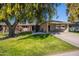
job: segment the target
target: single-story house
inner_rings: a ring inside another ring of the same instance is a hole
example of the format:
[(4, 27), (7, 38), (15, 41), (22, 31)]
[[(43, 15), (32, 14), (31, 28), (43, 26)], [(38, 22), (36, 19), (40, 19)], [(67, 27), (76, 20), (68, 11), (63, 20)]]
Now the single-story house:
[(69, 31), (74, 32), (79, 32), (79, 21), (77, 22), (71, 23), (69, 26)]
[[(38, 29), (38, 31), (36, 31), (36, 24), (32, 23), (18, 23), (18, 25), (16, 27), (15, 31), (17, 32), (21, 32), (25, 31), (30, 32), (64, 32), (68, 27), (69, 23), (68, 22), (56, 21), (52, 20), (54, 21), (47, 22), (37, 25)], [(8, 28), (5, 23), (0, 23), (0, 31), (7, 32), (8, 30)]]

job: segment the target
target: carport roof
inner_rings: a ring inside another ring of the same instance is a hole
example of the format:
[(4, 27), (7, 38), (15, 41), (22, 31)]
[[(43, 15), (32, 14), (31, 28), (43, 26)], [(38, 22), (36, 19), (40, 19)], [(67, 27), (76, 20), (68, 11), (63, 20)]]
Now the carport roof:
[[(57, 21), (54, 20), (50, 21), (50, 23), (57, 24), (70, 24), (70, 22), (69, 22)], [(47, 22), (49, 22), (48, 20)]]

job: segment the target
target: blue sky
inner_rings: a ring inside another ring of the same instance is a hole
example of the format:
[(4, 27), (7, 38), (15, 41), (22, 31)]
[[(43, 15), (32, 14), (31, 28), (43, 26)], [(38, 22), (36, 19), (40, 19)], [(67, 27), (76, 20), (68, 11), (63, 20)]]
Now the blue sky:
[[(57, 7), (57, 15), (54, 16), (52, 20), (65, 21), (65, 23), (68, 19), (68, 16), (66, 14), (66, 9), (67, 9), (66, 5), (62, 3), (62, 4)], [(59, 16), (58, 18), (56, 17)]]

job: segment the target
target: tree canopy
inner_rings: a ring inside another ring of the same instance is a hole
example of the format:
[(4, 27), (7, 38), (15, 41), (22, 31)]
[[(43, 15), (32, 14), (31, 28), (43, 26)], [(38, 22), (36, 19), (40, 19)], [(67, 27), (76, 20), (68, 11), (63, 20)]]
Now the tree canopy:
[(66, 4), (68, 9), (67, 10), (67, 14), (69, 14), (69, 21), (72, 22), (79, 21), (79, 4), (75, 3), (69, 3), (67, 4)]
[[(40, 20), (39, 21), (40, 21), (46, 17), (43, 16), (47, 13), (49, 15), (49, 19), (50, 18), (54, 15), (56, 11), (55, 10), (57, 4), (51, 4), (43, 3), (45, 4), (41, 3), (34, 3), (28, 4), (29, 3), (24, 4), (20, 3), (13, 4), (15, 3), (9, 3), (5, 4), (0, 4), (1, 8), (0, 9), (0, 20), (7, 19), (12, 16), (15, 16), (16, 17), (16, 21), (17, 20), (27, 19), (32, 20), (36, 18)], [(42, 19), (40, 19), (40, 18), (41, 18)]]

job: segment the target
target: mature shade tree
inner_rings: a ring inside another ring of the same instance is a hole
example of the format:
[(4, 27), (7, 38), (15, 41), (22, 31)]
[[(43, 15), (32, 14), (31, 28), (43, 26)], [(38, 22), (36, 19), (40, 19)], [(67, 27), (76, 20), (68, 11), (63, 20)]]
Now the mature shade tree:
[[(8, 4), (1, 4), (0, 13), (0, 21), (1, 19), (4, 23), (5, 21), (5, 23), (8, 27), (9, 31), (9, 35), (7, 36), (11, 37), (14, 37), (15, 35), (15, 30), (16, 26), (21, 19), (23, 18), (22, 7), (24, 5), (18, 4), (10, 4), (6, 3)], [(10, 19), (11, 21), (14, 16), (15, 18), (14, 23), (12, 24), (10, 23)]]
[(79, 21), (79, 4), (77, 3), (70, 3), (66, 4), (67, 6), (67, 13), (69, 16), (69, 20), (68, 21), (72, 22)]
[[(18, 23), (18, 22), (20, 15), (20, 5), (18, 4), (2, 4), (0, 11), (0, 19), (4, 22), (6, 22), (4, 23), (8, 26), (9, 30), (9, 35), (7, 36), (11, 37), (14, 37), (15, 35), (15, 30), (16, 26)], [(12, 25), (9, 20), (10, 19), (11, 21), (11, 17), (12, 18), (15, 17), (16, 19), (14, 23)]]
[[(26, 21), (26, 18), (29, 22), (33, 22), (36, 18), (36, 25), (39, 25), (37, 24), (41, 23), (45, 21), (45, 19), (44, 15), (48, 14), (49, 18), (50, 19), (55, 13), (55, 9), (57, 4), (49, 4), (45, 3), (47, 4), (42, 3), (44, 4), (40, 3), (30, 3), (32, 4), (24, 3), (25, 4), (19, 3), (8, 3), (6, 4), (2, 3), (4, 4), (0, 4), (0, 21), (1, 19), (4, 23), (5, 21), (6, 26), (7, 25), (9, 29), (9, 35), (7, 36), (11, 37), (14, 37), (15, 35), (15, 29), (18, 23), (19, 21), (20, 23), (20, 21), (25, 19)], [(15, 19), (13, 24), (10, 23), (10, 19), (11, 21), (14, 16)], [(36, 29), (38, 30), (37, 27)]]

